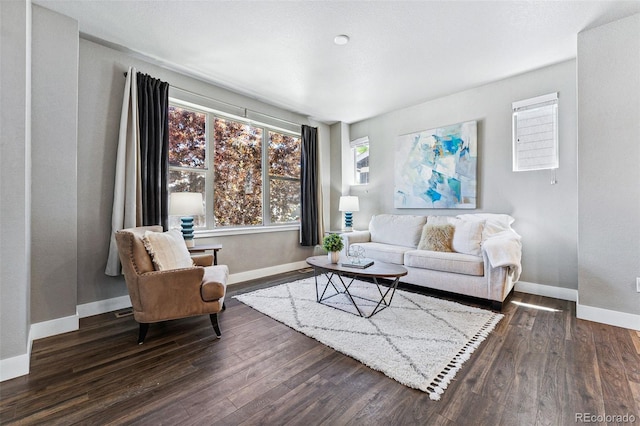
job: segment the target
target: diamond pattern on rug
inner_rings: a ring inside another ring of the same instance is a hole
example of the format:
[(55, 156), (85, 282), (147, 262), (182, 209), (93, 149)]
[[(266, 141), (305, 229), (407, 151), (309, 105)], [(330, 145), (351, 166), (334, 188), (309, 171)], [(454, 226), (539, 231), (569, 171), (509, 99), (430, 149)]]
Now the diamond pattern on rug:
[[(438, 400), (462, 365), (502, 318), (502, 314), (410, 292), (397, 290), (390, 306), (368, 319), (316, 302), (315, 276), (301, 280), (236, 296), (238, 300), (306, 335), (336, 350), (349, 356), (407, 386), (427, 392), (431, 399)], [(355, 280), (350, 288), (353, 293), (371, 299), (379, 297), (378, 289), (371, 283)], [(341, 309), (351, 304), (347, 297), (335, 296), (331, 303), (342, 303)], [(325, 275), (319, 275), (317, 279), (321, 290), (326, 282)]]

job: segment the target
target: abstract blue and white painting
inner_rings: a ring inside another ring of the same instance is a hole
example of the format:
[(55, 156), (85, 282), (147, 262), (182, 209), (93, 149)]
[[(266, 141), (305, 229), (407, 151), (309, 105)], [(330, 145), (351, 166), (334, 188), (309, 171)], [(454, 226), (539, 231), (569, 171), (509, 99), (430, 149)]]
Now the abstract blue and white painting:
[(396, 141), (394, 207), (401, 208), (476, 209), (477, 163), (477, 121), (469, 121), (461, 123), (405, 135), (397, 136)]

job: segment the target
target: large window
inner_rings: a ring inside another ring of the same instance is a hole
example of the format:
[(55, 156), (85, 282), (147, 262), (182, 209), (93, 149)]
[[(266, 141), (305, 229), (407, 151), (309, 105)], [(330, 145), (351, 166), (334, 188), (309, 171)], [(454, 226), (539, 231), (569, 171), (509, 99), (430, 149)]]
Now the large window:
[[(170, 109), (169, 161), (170, 165), (169, 192), (199, 192), (204, 195), (206, 215), (195, 218), (196, 227), (211, 229), (222, 228), (279, 225), (299, 222), (300, 202), (300, 136), (267, 126), (219, 115), (213, 112), (171, 104)], [(177, 226), (180, 218), (170, 217), (170, 225)]]

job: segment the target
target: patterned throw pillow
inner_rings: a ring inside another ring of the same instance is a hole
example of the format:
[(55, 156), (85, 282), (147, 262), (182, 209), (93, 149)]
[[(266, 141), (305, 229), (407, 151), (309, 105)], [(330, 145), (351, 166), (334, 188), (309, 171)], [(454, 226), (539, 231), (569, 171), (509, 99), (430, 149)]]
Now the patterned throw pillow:
[(423, 228), (421, 239), (418, 245), (418, 249), (443, 252), (453, 252), (452, 246), (452, 242), (455, 230), (454, 226), (450, 224), (434, 225), (427, 224)]
[(194, 266), (193, 262), (180, 231), (176, 230), (172, 230), (164, 233), (149, 231), (145, 232), (143, 239), (144, 245), (152, 259), (156, 270), (160, 271), (167, 270), (185, 268)]

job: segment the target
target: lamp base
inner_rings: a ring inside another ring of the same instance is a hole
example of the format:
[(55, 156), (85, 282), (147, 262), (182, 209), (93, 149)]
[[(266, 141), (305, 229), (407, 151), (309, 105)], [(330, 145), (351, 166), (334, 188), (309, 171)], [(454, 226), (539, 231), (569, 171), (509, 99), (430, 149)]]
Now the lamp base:
[(348, 232), (352, 231), (352, 212), (345, 212), (345, 223), (344, 230)]
[(187, 247), (194, 247), (194, 242), (193, 238), (194, 234), (193, 227), (193, 217), (186, 216), (181, 218), (181, 225), (182, 235), (184, 240)]

